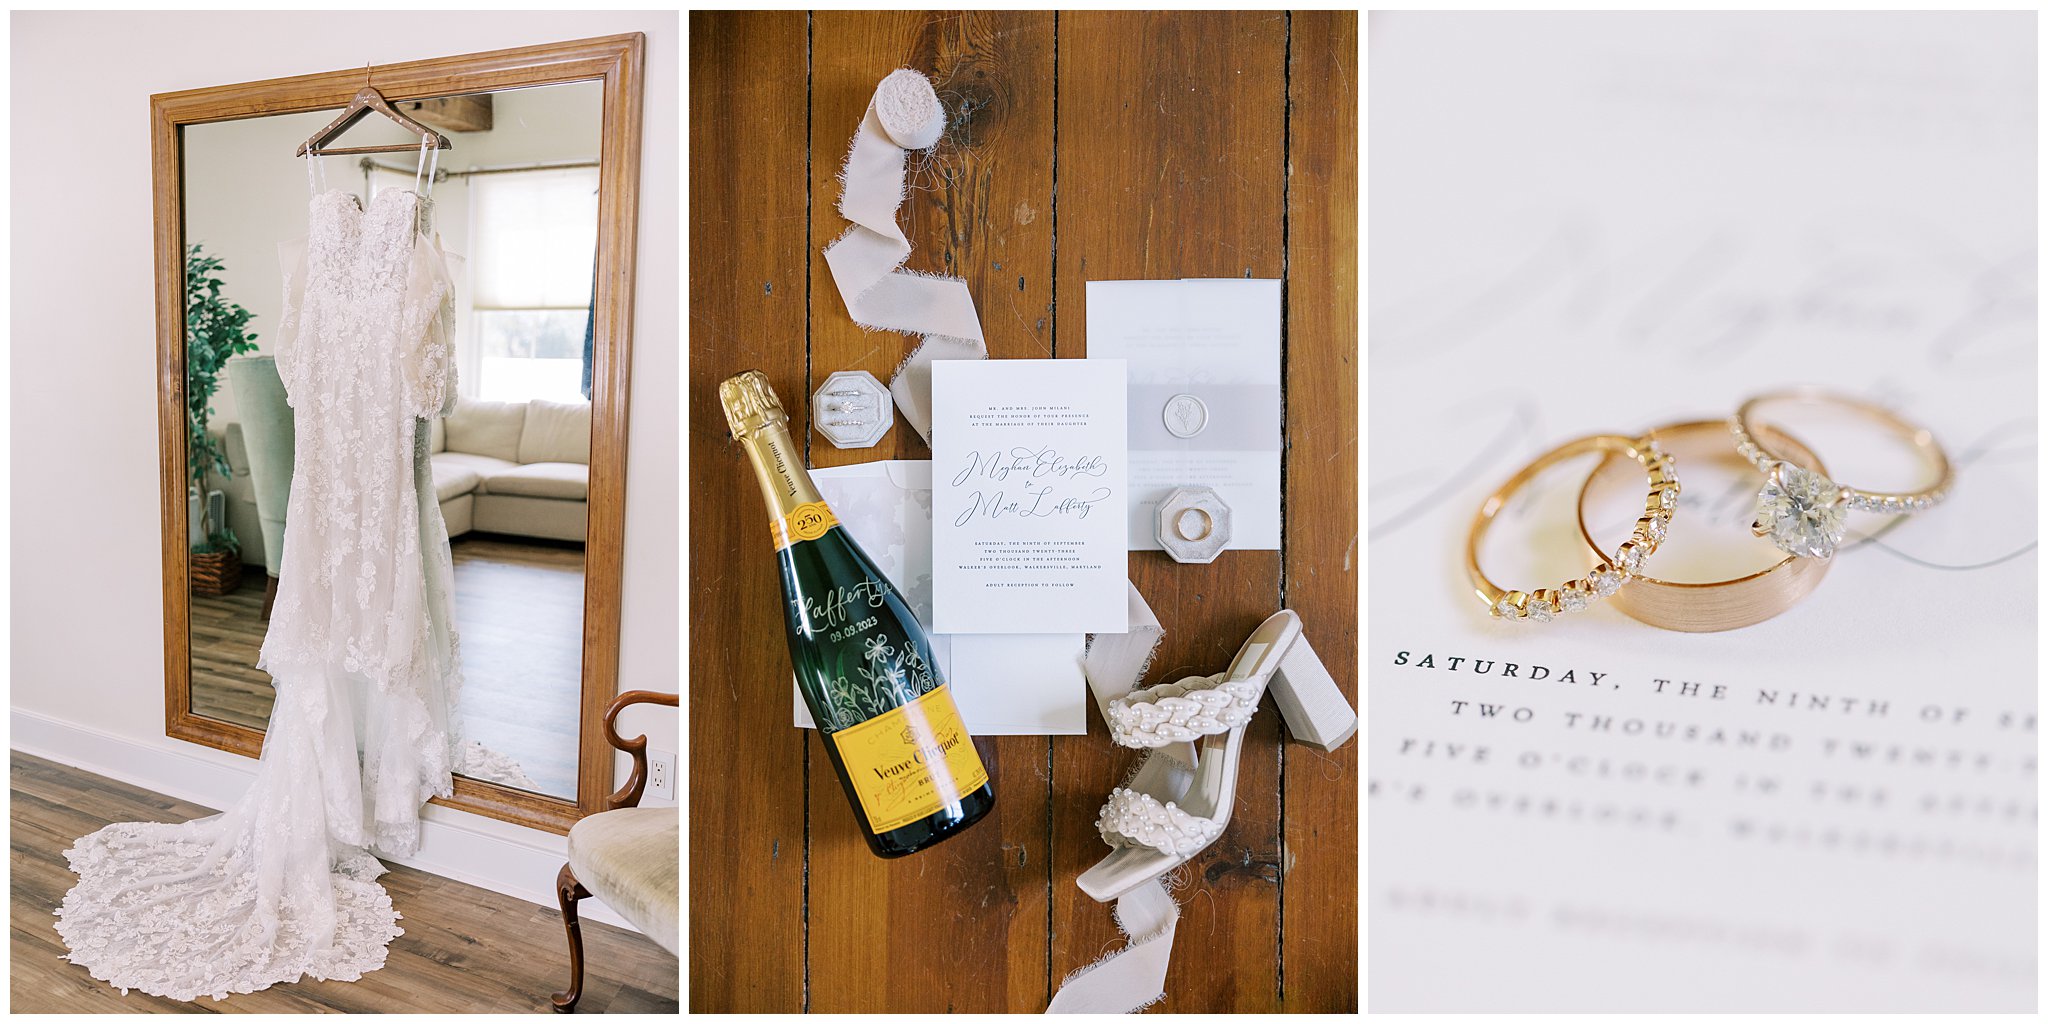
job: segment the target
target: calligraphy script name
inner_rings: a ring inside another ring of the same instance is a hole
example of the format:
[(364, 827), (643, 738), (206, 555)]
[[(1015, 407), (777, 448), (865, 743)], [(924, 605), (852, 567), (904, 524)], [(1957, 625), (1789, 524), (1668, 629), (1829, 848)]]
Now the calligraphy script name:
[(858, 608), (880, 608), (893, 590), (886, 581), (868, 580), (850, 587), (843, 586), (831, 588), (821, 598), (807, 597), (801, 598), (807, 618), (812, 622), (814, 629), (832, 629), (847, 622), (851, 611)]
[(1061, 494), (1055, 484), (1103, 476), (1109, 471), (1106, 457), (1097, 453), (1069, 457), (1051, 448), (1014, 447), (1008, 451), (970, 452), (962, 469), (952, 477), (951, 484), (957, 488), (977, 479), (1007, 485), (992, 491), (978, 488), (969, 493), (967, 506), (953, 523), (959, 527), (978, 517), (990, 519), (1071, 517), (1084, 520), (1095, 507), (1112, 497), (1113, 489), (1101, 486), (1083, 494)]

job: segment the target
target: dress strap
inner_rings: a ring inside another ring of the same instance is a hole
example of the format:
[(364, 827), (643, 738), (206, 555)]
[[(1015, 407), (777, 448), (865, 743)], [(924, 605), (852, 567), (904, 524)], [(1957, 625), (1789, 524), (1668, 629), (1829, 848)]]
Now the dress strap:
[(438, 163), (439, 146), (435, 145), (436, 140), (429, 136), (422, 136), (421, 147), (416, 173), (414, 193), (424, 198), (431, 194)]

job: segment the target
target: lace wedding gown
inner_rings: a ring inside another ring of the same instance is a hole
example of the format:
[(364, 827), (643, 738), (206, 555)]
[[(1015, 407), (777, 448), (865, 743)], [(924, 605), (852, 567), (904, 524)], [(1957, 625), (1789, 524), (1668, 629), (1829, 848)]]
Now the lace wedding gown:
[(306, 253), (288, 272), (276, 358), (296, 420), (295, 462), (278, 594), (258, 665), (273, 675), (276, 697), (255, 780), (247, 794), (223, 814), (182, 824), (120, 823), (85, 837), (66, 853), (80, 880), (57, 912), (70, 960), (117, 987), (183, 1000), (247, 992), (303, 977), (350, 981), (382, 965), (399, 916), (376, 878), (384, 869), (365, 847), (403, 856), (417, 849), (421, 803), (451, 791), (451, 768), (464, 756), (450, 720), (460, 679), (452, 621), (452, 561), (428, 461), (426, 418), (441, 416), (454, 399), (447, 256), (422, 231), (424, 201), (412, 191), (381, 191), (365, 209), (350, 192), (323, 191), (311, 199)]

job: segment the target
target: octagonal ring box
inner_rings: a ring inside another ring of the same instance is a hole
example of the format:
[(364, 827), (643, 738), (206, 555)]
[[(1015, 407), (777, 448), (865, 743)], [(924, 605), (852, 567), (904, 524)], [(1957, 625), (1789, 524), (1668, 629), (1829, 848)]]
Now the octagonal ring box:
[(1210, 487), (1193, 486), (1177, 488), (1161, 501), (1156, 522), (1157, 539), (1162, 549), (1177, 562), (1188, 564), (1205, 564), (1213, 561), (1229, 542), (1231, 534), (1231, 510), (1219, 495)]
[(830, 375), (814, 394), (811, 409), (813, 427), (840, 449), (872, 448), (887, 433), (893, 424), (895, 407), (890, 393), (873, 375), (865, 371), (839, 371)]

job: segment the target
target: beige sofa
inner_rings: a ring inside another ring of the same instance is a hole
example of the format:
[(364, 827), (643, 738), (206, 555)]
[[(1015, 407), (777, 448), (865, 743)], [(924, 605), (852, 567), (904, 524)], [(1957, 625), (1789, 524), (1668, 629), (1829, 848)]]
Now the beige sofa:
[[(590, 412), (588, 403), (522, 402), (488, 402), (459, 399), (453, 415), (433, 422), (430, 444), (434, 483), (451, 538), (472, 530), (579, 542), (586, 539)], [(244, 563), (263, 565), (264, 547), (241, 423), (216, 424), (212, 432), (223, 442), (233, 473), (231, 480), (213, 483), (226, 493), (229, 523), (240, 539)]]
[(591, 417), (589, 403), (525, 402), (492, 402), (460, 399), (450, 416), (433, 422), (430, 448), (434, 481), (450, 537), (476, 531), (581, 542), (586, 536)]

